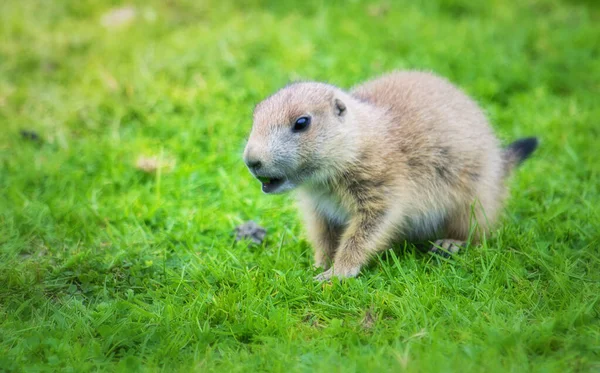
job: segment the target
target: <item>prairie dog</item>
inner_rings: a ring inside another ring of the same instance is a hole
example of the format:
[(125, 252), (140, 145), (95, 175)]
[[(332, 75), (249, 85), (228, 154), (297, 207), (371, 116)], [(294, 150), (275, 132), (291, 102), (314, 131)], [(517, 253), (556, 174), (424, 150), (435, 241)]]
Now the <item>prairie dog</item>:
[(315, 279), (327, 280), (334, 276), (342, 278), (356, 276), (374, 253), (388, 248), (392, 242), (400, 240), (431, 240), (433, 251), (454, 253), (470, 238), (475, 243), (496, 221), (506, 194), (505, 179), (511, 170), (537, 148), (537, 138), (522, 139), (503, 149), (483, 113), (476, 103), (448, 81), (427, 72), (394, 72), (366, 82), (346, 91), (332, 85), (315, 82), (301, 82), (288, 85), (258, 104), (254, 110), (252, 130), (244, 152), (244, 160), (253, 175), (260, 180), (264, 193), (280, 193), (298, 188), (299, 206), (303, 213), (309, 239), (315, 249), (315, 265), (326, 269)]

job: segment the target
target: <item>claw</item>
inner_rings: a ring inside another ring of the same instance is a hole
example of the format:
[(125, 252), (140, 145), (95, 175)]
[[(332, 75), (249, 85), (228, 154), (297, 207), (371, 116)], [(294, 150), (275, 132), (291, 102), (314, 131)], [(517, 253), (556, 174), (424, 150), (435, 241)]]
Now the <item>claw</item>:
[(462, 248), (464, 247), (465, 243), (464, 241), (455, 240), (451, 239), (441, 239), (436, 241), (431, 247), (429, 251), (430, 252), (447, 258), (456, 253)]
[(335, 267), (329, 268), (329, 269), (314, 277), (314, 281), (330, 281), (333, 277), (337, 277), (341, 279), (346, 278), (356, 277), (360, 271), (360, 266), (356, 266), (358, 267), (354, 267), (340, 270), (338, 266), (336, 271)]

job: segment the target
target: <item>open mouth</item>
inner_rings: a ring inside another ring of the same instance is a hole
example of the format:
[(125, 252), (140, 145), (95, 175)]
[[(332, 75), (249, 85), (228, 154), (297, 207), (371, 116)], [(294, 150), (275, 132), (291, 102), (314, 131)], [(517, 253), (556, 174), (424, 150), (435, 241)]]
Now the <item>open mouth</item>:
[(283, 178), (273, 178), (261, 177), (257, 177), (257, 178), (262, 184), (262, 188), (263, 192), (268, 193), (270, 193), (274, 191), (284, 183), (285, 179)]

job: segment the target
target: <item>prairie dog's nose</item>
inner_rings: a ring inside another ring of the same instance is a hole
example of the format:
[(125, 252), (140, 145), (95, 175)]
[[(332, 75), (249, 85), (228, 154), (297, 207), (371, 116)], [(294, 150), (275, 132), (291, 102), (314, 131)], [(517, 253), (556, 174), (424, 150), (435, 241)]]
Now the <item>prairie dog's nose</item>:
[(252, 159), (247, 159), (246, 163), (249, 168), (256, 170), (260, 169), (262, 165), (262, 163), (260, 160)]
[(244, 156), (244, 160), (246, 164), (251, 170), (255, 171), (261, 168), (262, 166), (262, 162), (256, 152), (253, 151), (252, 148), (248, 148), (245, 153)]

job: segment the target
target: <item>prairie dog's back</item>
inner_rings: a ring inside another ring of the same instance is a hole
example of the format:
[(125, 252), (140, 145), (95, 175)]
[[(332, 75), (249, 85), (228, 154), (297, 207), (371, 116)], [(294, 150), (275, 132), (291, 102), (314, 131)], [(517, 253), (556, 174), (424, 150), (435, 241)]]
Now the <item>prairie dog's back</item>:
[(448, 140), (461, 142), (471, 140), (477, 143), (481, 141), (492, 141), (487, 145), (499, 146), (487, 121), (485, 116), (474, 101), (445, 79), (426, 72), (394, 72), (366, 82), (353, 88), (350, 93), (356, 98), (370, 103), (375, 106), (386, 109), (393, 118), (392, 123), (393, 127), (401, 127), (406, 132), (422, 132), (434, 130)]

